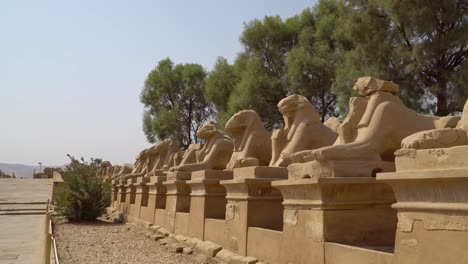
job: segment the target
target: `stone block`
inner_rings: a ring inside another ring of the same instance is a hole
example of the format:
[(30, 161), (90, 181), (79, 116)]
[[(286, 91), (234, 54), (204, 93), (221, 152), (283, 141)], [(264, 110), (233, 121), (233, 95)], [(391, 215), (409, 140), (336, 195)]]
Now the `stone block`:
[(152, 234), (151, 236), (150, 234), (150, 239), (156, 241), (157, 241), (166, 237), (166, 236), (159, 234)]
[(233, 173), (232, 171), (214, 170), (202, 170), (200, 171), (196, 171), (192, 172), (191, 176), (191, 180), (208, 180), (213, 179), (217, 180), (232, 179), (233, 177)]
[(450, 148), (442, 148), (422, 150), (410, 149), (402, 149), (396, 152), (396, 168), (398, 172), (423, 170), (424, 171), (441, 169), (464, 168), (468, 168), (468, 159), (466, 158), (468, 155), (468, 146), (457, 146)]
[(375, 177), (377, 172), (390, 172), (395, 171), (395, 164), (392, 162), (359, 160), (341, 161), (328, 160), (324, 161), (313, 161), (302, 163), (292, 164), (288, 166), (289, 180), (312, 178), (342, 177)]
[(196, 250), (205, 255), (211, 257), (215, 257), (216, 254), (221, 250), (222, 250), (222, 247), (213, 243), (209, 241), (203, 241), (205, 242), (197, 243), (195, 246)]
[(288, 177), (288, 172), (286, 168), (280, 167), (278, 167), (254, 166), (256, 167), (235, 168), (233, 172), (234, 179), (258, 178), (277, 179), (287, 179)]
[(183, 171), (170, 171), (172, 172), (168, 172), (167, 177), (167, 181), (185, 180), (190, 180), (191, 178), (191, 172)]

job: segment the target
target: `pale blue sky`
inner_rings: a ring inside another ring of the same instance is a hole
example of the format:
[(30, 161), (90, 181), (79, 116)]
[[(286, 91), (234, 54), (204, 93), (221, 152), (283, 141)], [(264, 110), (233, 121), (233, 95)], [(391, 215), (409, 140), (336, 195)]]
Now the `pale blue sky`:
[(314, 0), (245, 0), (217, 1), (213, 0), (181, 1), (104, 1), (90, 0), (82, 1), (17, 0), (0, 2), (0, 162), (34, 164), (40, 161), (50, 165), (60, 165), (67, 162), (66, 154), (89, 157), (100, 157), (115, 163), (131, 163), (140, 150), (149, 146), (141, 128), (142, 105), (139, 101), (140, 90), (147, 75), (162, 58), (169, 57), (176, 63), (200, 63), (209, 71), (212, 67), (217, 56), (225, 56), (230, 62), (241, 49), (239, 38), (244, 22), (267, 15), (279, 15), (284, 18), (291, 16), (314, 4)]

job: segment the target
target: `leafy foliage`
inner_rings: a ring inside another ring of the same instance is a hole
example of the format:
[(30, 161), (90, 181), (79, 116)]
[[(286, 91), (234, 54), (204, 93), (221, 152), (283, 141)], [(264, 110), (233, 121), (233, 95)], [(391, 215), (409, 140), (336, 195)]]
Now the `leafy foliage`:
[(213, 103), (218, 113), (218, 122), (222, 127), (228, 119), (228, 104), (229, 98), (231, 94), (239, 80), (239, 67), (235, 67), (238, 65), (232, 65), (228, 63), (227, 59), (222, 57), (218, 57), (215, 65), (213, 69), (210, 73), (207, 80), (206, 89), (206, 99)]
[(180, 64), (176, 65), (168, 58), (160, 61), (155, 69), (148, 75), (140, 98), (145, 107), (145, 111), (143, 115), (143, 128), (148, 140), (154, 142), (159, 139), (173, 138), (179, 142), (180, 146), (187, 146), (193, 142), (197, 142), (196, 131), (207, 121), (211, 118), (213, 111), (211, 104), (206, 101), (205, 94), (206, 73), (202, 66), (198, 64)]
[[(467, 90), (457, 82), (466, 72), (466, 58), (468, 54), (468, 0), (449, 0), (445, 1), (429, 0), (404, 1), (400, 0), (348, 0), (343, 2), (348, 11), (339, 16), (348, 23), (343, 24), (347, 29), (345, 34), (347, 39), (352, 40), (353, 48), (343, 50), (344, 56), (337, 69), (337, 93), (342, 95), (344, 89), (349, 89), (349, 82), (360, 75), (369, 75), (397, 82), (401, 86), (403, 100), (413, 108), (423, 112), (432, 112), (438, 115), (445, 115), (461, 110), (463, 103), (456, 99), (462, 97), (466, 98)], [(343, 102), (346, 98), (342, 96), (339, 100)]]
[(100, 163), (100, 159), (92, 159), (88, 163), (82, 158), (79, 160), (69, 155), (71, 162), (67, 165), (63, 175), (64, 182), (58, 192), (56, 203), (62, 215), (71, 221), (88, 220), (93, 220), (102, 215), (110, 204), (111, 200), (111, 188), (110, 184), (97, 177), (96, 173)]
[[(210, 104), (214, 105), (221, 127), (235, 112), (245, 109), (252, 109), (258, 112), (266, 127), (270, 129), (281, 125), (281, 116), (276, 106), (281, 99), (290, 94), (297, 93), (308, 98), (320, 114), (322, 121), (332, 116), (344, 117), (347, 112), (349, 98), (354, 95), (352, 88), (356, 79), (363, 76), (372, 76), (380, 79), (393, 81), (400, 85), (400, 97), (407, 106), (420, 112), (447, 115), (461, 111), (468, 94), (466, 86), (468, 79), (468, 0), (417, 0), (413, 1), (393, 0), (321, 0), (315, 5), (299, 14), (284, 20), (277, 16), (268, 16), (245, 23), (240, 39), (243, 48), (233, 63), (229, 64), (225, 58), (219, 57), (212, 72), (208, 76), (206, 86), (179, 85), (184, 65), (174, 66), (169, 59), (162, 61), (149, 76), (142, 94), (142, 101), (146, 107), (144, 118), (144, 130), (150, 142), (173, 135), (186, 145), (194, 140), (192, 127), (197, 127), (201, 120), (209, 119), (213, 113)], [(200, 103), (187, 112), (187, 101), (191, 90), (200, 96), (193, 100)], [(196, 83), (202, 84), (204, 71), (199, 73)], [(189, 113), (199, 113), (199, 120), (191, 119)]]

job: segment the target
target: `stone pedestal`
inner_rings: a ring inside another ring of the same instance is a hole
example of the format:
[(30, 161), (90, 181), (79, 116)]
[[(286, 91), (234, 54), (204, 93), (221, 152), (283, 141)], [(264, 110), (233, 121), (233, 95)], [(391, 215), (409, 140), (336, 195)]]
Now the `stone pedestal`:
[[(143, 192), (149, 179), (145, 177), (139, 177), (134, 180), (131, 181), (135, 181), (135, 182), (131, 184), (133, 188), (131, 189), (135, 191), (133, 201), (131, 197), (131, 200), (128, 216), (130, 220), (135, 221), (139, 219), (142, 200)], [(128, 182), (130, 181), (129, 179)], [(132, 193), (131, 196), (132, 198)]]
[(313, 178), (336, 177), (375, 177), (377, 172), (391, 172), (395, 171), (395, 162), (360, 160), (326, 160), (324, 161), (313, 161), (302, 163), (292, 164), (288, 166), (288, 171), (289, 179), (293, 180), (296, 179)]
[(346, 177), (344, 178), (320, 178), (296, 180), (274, 181), (272, 186), (280, 190), (283, 196), (284, 216), (282, 249), (280, 255), (280, 263), (292, 263), (301, 264), (312, 263), (323, 264), (325, 260), (324, 251), (325, 242), (334, 242), (348, 245), (378, 247), (392, 247), (394, 241), (396, 225), (396, 213), (390, 206), (395, 200), (391, 188), (385, 184), (377, 182), (375, 178), (365, 177)]
[(135, 203), (136, 193), (136, 189), (134, 185), (130, 181), (126, 181), (128, 182), (123, 186), (125, 189), (125, 193), (121, 195), (125, 195), (125, 201), (122, 205), (121, 203), (122, 211), (120, 211), (128, 216), (130, 212), (130, 206)]
[[(220, 180), (233, 179), (233, 171), (206, 170), (200, 171), (192, 172), (191, 180), (186, 182), (191, 186), (191, 194), (189, 224), (189, 236), (198, 238), (204, 241), (205, 221), (206, 218), (217, 219), (224, 219), (225, 215), (227, 201), (226, 198), (226, 189), (220, 184)], [(224, 230), (218, 230), (218, 232), (224, 232)]]
[(140, 211), (139, 218), (143, 221), (151, 224), (155, 224), (155, 214), (156, 208), (165, 208), (165, 204), (166, 200), (165, 196), (166, 194), (166, 188), (161, 184), (166, 180), (166, 176), (151, 176), (148, 180), (143, 188), (142, 194)]
[(116, 209), (123, 214), (125, 207), (126, 200), (129, 198), (126, 195), (126, 188), (124, 184), (119, 184), (118, 187), (118, 196), (117, 198), (118, 200)]
[(111, 207), (117, 209), (118, 199), (119, 187), (113, 184), (111, 186)]
[[(412, 165), (408, 162), (401, 164), (403, 168), (408, 170), (391, 173), (382, 173), (378, 175), (378, 180), (388, 184), (393, 188), (397, 201), (393, 206), (398, 212), (398, 227), (396, 237), (394, 263), (400, 264), (421, 263), (429, 264), (444, 263), (468, 263), (468, 168), (419, 170), (424, 168), (422, 161)], [(422, 151), (417, 155), (426, 155), (422, 152), (434, 152), (430, 155), (437, 155), (437, 150)], [(441, 155), (438, 159), (445, 159), (448, 157)], [(459, 157), (453, 160), (457, 161), (462, 159)], [(465, 151), (464, 159), (468, 158)], [(435, 167), (434, 163), (429, 167)]]
[(166, 206), (165, 211), (166, 215), (164, 227), (171, 233), (175, 233), (176, 214), (179, 212), (185, 213), (189, 213), (190, 207), (190, 187), (185, 181), (190, 180), (191, 172), (182, 172), (176, 171), (174, 172), (169, 172), (167, 176), (167, 181), (162, 183), (167, 189), (166, 196)]
[(241, 255), (246, 255), (247, 251), (247, 237), (248, 227), (258, 227), (275, 230), (281, 230), (282, 226), (282, 214), (283, 208), (281, 204), (282, 200), (281, 192), (271, 186), (271, 181), (287, 178), (287, 169), (276, 167), (248, 167), (242, 168), (234, 169), (234, 180), (224, 180), (220, 182), (227, 190), (226, 220), (224, 234), (225, 241), (223, 246), (227, 249)]

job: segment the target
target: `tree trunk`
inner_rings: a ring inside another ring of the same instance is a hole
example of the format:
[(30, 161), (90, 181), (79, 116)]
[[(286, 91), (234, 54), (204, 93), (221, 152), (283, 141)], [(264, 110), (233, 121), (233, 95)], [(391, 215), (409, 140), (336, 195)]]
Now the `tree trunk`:
[(445, 116), (449, 114), (448, 112), (447, 105), (447, 83), (446, 79), (439, 79), (437, 85), (437, 95), (436, 93), (437, 101), (437, 109), (435, 115), (440, 116)]

